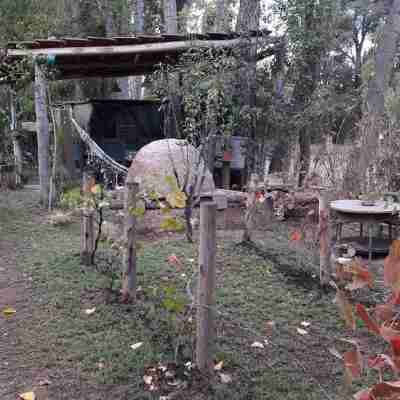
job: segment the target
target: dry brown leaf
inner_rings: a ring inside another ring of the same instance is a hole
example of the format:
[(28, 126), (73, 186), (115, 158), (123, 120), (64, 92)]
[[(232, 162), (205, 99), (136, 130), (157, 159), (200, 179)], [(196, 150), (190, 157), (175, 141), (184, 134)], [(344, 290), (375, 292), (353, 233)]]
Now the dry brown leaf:
[(224, 373), (220, 373), (219, 375), (222, 383), (227, 384), (232, 382), (232, 378), (231, 375)]
[(28, 392), (20, 394), (19, 395), (20, 399), (25, 400), (35, 400), (36, 398), (35, 393), (32, 391)]
[(214, 368), (215, 371), (219, 371), (222, 370), (223, 366), (223, 361), (221, 361), (215, 365)]

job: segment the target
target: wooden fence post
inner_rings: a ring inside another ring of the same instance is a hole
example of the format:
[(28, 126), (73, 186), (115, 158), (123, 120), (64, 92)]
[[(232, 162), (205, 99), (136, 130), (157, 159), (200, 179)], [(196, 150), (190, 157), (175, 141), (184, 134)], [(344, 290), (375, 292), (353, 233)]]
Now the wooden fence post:
[(329, 206), (326, 192), (323, 190), (319, 190), (319, 229), (320, 259), (320, 284), (324, 286), (328, 284), (331, 278), (331, 244), (330, 231), (329, 210)]
[(206, 374), (213, 373), (213, 351), (215, 336), (214, 318), (215, 296), (215, 287), (216, 245), (216, 216), (217, 206), (215, 202), (202, 202), (200, 208), (200, 234), (199, 257), (199, 274), (197, 298), (197, 326), (196, 349), (196, 364), (200, 371)]
[(247, 194), (246, 209), (244, 219), (244, 229), (242, 241), (247, 242), (251, 241), (251, 237), (255, 226), (255, 218), (257, 202), (256, 194), (258, 183), (258, 174), (251, 174), (250, 182), (248, 186)]
[(123, 272), (122, 295), (122, 301), (125, 302), (136, 299), (137, 276), (136, 275), (136, 216), (131, 212), (137, 208), (137, 196), (139, 192), (139, 185), (137, 182), (127, 181), (126, 183), (124, 204), (125, 214), (124, 239), (125, 245), (123, 259)]
[[(93, 252), (95, 239), (94, 236), (94, 218), (93, 211), (89, 207), (81, 210), (81, 253), (80, 251), (81, 259), (81, 263), (87, 266), (91, 265), (91, 258)], [(93, 177), (87, 173), (84, 173), (82, 183), (82, 194), (84, 197), (89, 195), (91, 189), (95, 182)]]

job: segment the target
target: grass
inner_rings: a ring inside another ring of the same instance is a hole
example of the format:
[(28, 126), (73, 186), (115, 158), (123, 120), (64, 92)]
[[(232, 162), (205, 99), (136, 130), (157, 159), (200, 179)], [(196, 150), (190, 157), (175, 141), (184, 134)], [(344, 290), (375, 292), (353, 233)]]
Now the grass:
[[(143, 291), (138, 305), (122, 305), (104, 289), (107, 285), (105, 277), (79, 263), (79, 228), (76, 224), (66, 227), (54, 227), (44, 222), (44, 215), (38, 215), (34, 207), (16, 208), (11, 200), (8, 208), (0, 208), (0, 223), (8, 238), (18, 243), (17, 265), (20, 271), (32, 278), (29, 312), (19, 322), (18, 344), (19, 364), (25, 371), (40, 372), (49, 375), (52, 382), (49, 391), (54, 399), (158, 399), (159, 395), (146, 391), (143, 384), (144, 372), (147, 366), (173, 361), (180, 325), (160, 304), (160, 288), (177, 287), (177, 296), (186, 298), (186, 281), (193, 273), (195, 264), (189, 259), (196, 259), (196, 245), (189, 245), (183, 240), (167, 240), (156, 242), (145, 242), (139, 258), (138, 280)], [(208, 399), (311, 400), (324, 398), (321, 386), (334, 398), (342, 377), (342, 368), (327, 350), (345, 331), (336, 308), (332, 303), (332, 295), (309, 289), (301, 282), (290, 279), (265, 258), (248, 248), (222, 240), (218, 245), (217, 274), (217, 328), (216, 361), (224, 360), (224, 371), (232, 376), (233, 382), (229, 384), (214, 382), (207, 388), (188, 389), (180, 398)], [(191, 358), (193, 325), (186, 324), (181, 356), (185, 359)], [(185, 263), (182, 271), (168, 264), (167, 257), (174, 253)], [(303, 336), (297, 331), (303, 321), (309, 321), (308, 334)], [(264, 349), (252, 348), (251, 343), (265, 340), (269, 342)], [(144, 342), (141, 348), (133, 350), (129, 347), (136, 342)], [(84, 309), (97, 307), (93, 315), (85, 315)], [(274, 321), (273, 331), (268, 330), (268, 321)], [(22, 391), (27, 381), (20, 381)]]

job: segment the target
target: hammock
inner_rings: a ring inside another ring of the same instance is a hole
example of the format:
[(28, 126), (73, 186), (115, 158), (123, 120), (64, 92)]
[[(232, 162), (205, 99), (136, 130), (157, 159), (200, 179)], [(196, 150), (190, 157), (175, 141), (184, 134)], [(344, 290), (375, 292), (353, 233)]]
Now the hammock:
[(81, 139), (88, 147), (91, 155), (99, 159), (108, 165), (112, 169), (117, 171), (125, 175), (128, 173), (128, 168), (120, 164), (102, 150), (101, 148), (90, 136), (79, 124), (75, 119), (73, 115), (73, 109), (72, 104), (69, 108), (69, 112), (71, 120), (79, 135)]

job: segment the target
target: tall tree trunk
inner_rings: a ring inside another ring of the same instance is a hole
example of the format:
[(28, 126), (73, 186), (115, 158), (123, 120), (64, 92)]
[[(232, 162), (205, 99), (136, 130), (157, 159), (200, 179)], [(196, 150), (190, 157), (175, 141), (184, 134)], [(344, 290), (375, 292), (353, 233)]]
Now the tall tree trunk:
[(178, 31), (178, 20), (177, 1), (175, 0), (163, 0), (164, 25), (164, 29), (167, 34), (176, 34)]
[(243, 124), (239, 132), (241, 136), (247, 136), (249, 140), (247, 147), (247, 153), (246, 160), (248, 177), (254, 172), (257, 161), (254, 156), (255, 143), (254, 142), (256, 135), (256, 122), (255, 113), (257, 85), (256, 79), (257, 49), (256, 45), (251, 45), (248, 41), (246, 37), (250, 31), (259, 29), (260, 13), (260, 0), (251, 1), (245, 0), (241, 0), (237, 22), (236, 31), (243, 35), (243, 42), (240, 49), (241, 67), (239, 68), (238, 83), (238, 97), (241, 110), (248, 109), (252, 115), (250, 124)]
[(12, 137), (13, 148), (15, 169), (16, 176), (15, 182), (16, 186), (21, 185), (22, 181), (23, 159), (22, 151), (19, 138), (18, 126), (17, 113), (17, 107), (15, 94), (11, 88), (9, 89), (10, 96), (10, 110), (11, 118), (10, 129)]
[[(311, 43), (304, 46), (301, 54), (299, 54), (297, 64), (298, 78), (295, 85), (293, 95), (295, 106), (295, 111), (300, 113), (304, 112), (306, 107), (310, 100), (317, 86), (320, 67), (320, 49)], [(311, 152), (311, 137), (307, 126), (302, 126), (298, 133), (298, 138), (300, 157), (300, 165), (298, 166), (300, 171), (298, 185), (302, 186), (309, 169)], [(304, 25), (305, 35), (308, 36), (316, 31), (316, 23), (314, 15), (315, 11), (315, 5), (313, 1), (308, 1), (305, 6)]]
[[(133, 8), (132, 6), (131, 14), (133, 14), (134, 20), (134, 33), (144, 33), (145, 13), (145, 7), (144, 0), (135, 0)], [(131, 97), (138, 100), (142, 99), (142, 94), (143, 76), (137, 76), (130, 79), (130, 83)]]
[(373, 78), (369, 81), (365, 109), (363, 116), (365, 123), (360, 125), (367, 127), (361, 134), (359, 147), (355, 150), (346, 172), (344, 187), (347, 190), (366, 190), (362, 183), (366, 181), (366, 171), (375, 159), (379, 133), (383, 127), (385, 114), (385, 96), (393, 71), (398, 41), (400, 37), (400, 33), (398, 28), (400, 25), (400, 0), (392, 0), (387, 10), (387, 14), (382, 33), (375, 52), (375, 73)]
[(213, 29), (214, 32), (225, 32), (230, 31), (229, 26), (228, 14), (227, 9), (229, 5), (227, 0), (216, 0), (216, 10), (215, 21)]
[(47, 83), (44, 74), (39, 65), (35, 62), (35, 81), (34, 86), (35, 102), (35, 106), (37, 126), (38, 161), (39, 167), (40, 193), (40, 200), (42, 205), (47, 206), (49, 200), (50, 178), (49, 160), (50, 150), (50, 139), (48, 114), (47, 95)]

